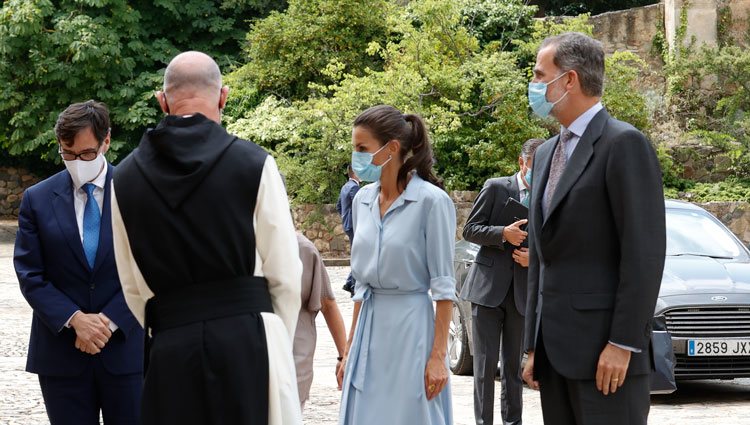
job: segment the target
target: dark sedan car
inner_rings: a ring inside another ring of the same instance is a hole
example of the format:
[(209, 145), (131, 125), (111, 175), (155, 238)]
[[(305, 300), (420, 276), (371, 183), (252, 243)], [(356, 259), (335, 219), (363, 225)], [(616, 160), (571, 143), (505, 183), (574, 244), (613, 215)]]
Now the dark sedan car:
[[(750, 376), (750, 250), (716, 218), (701, 208), (691, 204), (677, 201), (666, 201), (667, 247), (666, 258), (661, 287), (654, 315), (666, 323), (676, 358), (675, 374), (676, 380), (705, 379), (730, 379)], [(468, 302), (460, 301), (455, 306), (450, 331), (450, 344), (449, 349), (452, 371), (457, 374), (469, 374), (472, 369), (471, 344), (471, 308)], [(459, 292), (479, 247), (466, 241), (456, 243), (455, 272)]]

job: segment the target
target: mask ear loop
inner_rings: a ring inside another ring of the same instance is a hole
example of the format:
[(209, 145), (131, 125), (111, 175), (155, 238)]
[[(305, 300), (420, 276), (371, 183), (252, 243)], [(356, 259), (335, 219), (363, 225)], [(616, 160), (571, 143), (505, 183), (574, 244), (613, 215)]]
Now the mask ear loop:
[[(545, 84), (545, 87), (547, 87), (551, 84), (563, 77), (565, 75), (571, 71), (565, 71), (565, 72), (561, 74), (549, 82)], [(560, 102), (570, 93), (567, 89), (566, 91), (557, 101), (553, 102), (551, 102), (553, 108), (555, 106)], [(546, 94), (545, 95), (545, 100), (546, 98)], [(546, 88), (545, 91), (546, 92)]]

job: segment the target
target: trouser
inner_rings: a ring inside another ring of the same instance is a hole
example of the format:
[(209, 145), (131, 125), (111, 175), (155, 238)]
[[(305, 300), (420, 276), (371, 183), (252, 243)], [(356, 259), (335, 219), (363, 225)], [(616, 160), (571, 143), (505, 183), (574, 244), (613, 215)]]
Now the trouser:
[(135, 425), (139, 423), (142, 382), (142, 374), (115, 375), (108, 372), (102, 363), (101, 359), (97, 354), (80, 375), (72, 377), (63, 377), (40, 375), (39, 381), (49, 420), (51, 425), (99, 425), (100, 412), (105, 425)]
[(493, 425), (495, 378), (500, 350), (502, 346), (501, 393), (500, 399), (502, 420), (506, 424), (521, 425), (522, 411), (522, 391), (521, 366), (524, 318), (518, 311), (515, 304), (512, 284), (503, 302), (498, 307), (488, 307), (472, 303), (474, 390), (474, 410), (477, 425)]
[(534, 356), (535, 375), (539, 382), (544, 423), (558, 425), (646, 425), (650, 406), (649, 375), (628, 375), (624, 383), (616, 392), (605, 395), (597, 390), (595, 380), (583, 380), (569, 379), (558, 373), (549, 361), (543, 342), (541, 326)]

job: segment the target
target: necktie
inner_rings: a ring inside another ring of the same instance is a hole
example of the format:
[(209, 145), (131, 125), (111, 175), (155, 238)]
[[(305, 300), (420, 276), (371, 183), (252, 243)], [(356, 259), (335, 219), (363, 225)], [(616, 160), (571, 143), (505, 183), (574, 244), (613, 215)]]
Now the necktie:
[(88, 263), (92, 269), (95, 262), (99, 239), (101, 215), (99, 207), (93, 194), (96, 185), (87, 182), (83, 187), (87, 194), (87, 200), (85, 205), (83, 221), (83, 247)]
[(528, 189), (523, 188), (525, 189), (521, 189), (520, 194), (520, 196), (521, 204), (527, 207), (529, 206), (529, 193)]
[(557, 145), (553, 154), (547, 185), (545, 190), (543, 203), (544, 211), (543, 211), (545, 220), (549, 213), (550, 204), (558, 183), (567, 163), (566, 146), (574, 134), (565, 128), (561, 134)]

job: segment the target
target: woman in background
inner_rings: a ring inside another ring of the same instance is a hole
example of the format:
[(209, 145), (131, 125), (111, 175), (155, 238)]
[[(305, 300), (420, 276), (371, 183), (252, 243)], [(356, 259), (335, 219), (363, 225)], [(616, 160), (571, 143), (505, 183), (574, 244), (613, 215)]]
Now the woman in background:
[(316, 319), (318, 312), (322, 312), (338, 353), (335, 372), (338, 380), (338, 388), (342, 389), (338, 371), (342, 367), (343, 354), (346, 344), (346, 333), (343, 319), (337, 304), (325, 266), (319, 252), (313, 243), (298, 231), (297, 235), (300, 259), (303, 267), (301, 287), (301, 306), (294, 338), (293, 349), (300, 402), (302, 410), (309, 398), (310, 390), (313, 380), (313, 360), (317, 340)]
[(352, 167), (361, 180), (375, 182), (359, 190), (353, 205), (354, 237), (351, 254), (351, 263), (355, 286), (353, 321), (347, 352), (344, 357), (345, 371), (340, 418), (340, 425), (363, 424), (447, 425), (453, 423), (447, 352), (448, 330), (455, 293), (453, 266), (456, 218), (455, 207), (432, 170), (433, 154), (425, 126), (419, 115), (405, 114), (390, 106), (381, 105), (367, 109), (354, 121)]

